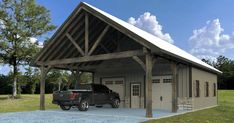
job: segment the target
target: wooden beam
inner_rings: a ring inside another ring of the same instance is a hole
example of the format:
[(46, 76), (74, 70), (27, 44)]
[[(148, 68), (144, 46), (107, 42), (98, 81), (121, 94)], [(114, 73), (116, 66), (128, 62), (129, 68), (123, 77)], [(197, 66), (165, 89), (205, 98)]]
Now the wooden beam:
[(45, 110), (45, 81), (47, 72), (49, 71), (51, 67), (50, 66), (46, 68), (45, 66), (42, 66), (40, 67), (41, 73), (40, 88), (40, 110)]
[(137, 56), (133, 56), (132, 58), (138, 63), (139, 63), (145, 72), (146, 68), (146, 67), (144, 62)]
[(85, 14), (85, 55), (88, 55), (89, 47), (89, 17), (87, 11)]
[[(56, 54), (61, 51), (61, 49), (66, 42), (67, 41), (62, 40), (66, 37), (63, 33), (58, 39), (57, 38), (55, 43), (54, 41), (54, 45), (53, 43), (52, 47), (50, 47), (49, 51), (44, 54), (40, 61), (45, 61), (45, 59), (51, 59), (54, 55), (55, 54)], [(80, 18), (84, 17), (84, 14), (82, 13), (78, 16), (77, 21), (76, 23), (71, 23), (71, 25), (69, 25), (66, 31), (67, 32), (71, 31), (72, 27), (74, 27), (75, 24), (77, 29), (78, 28), (79, 28), (84, 21)], [(74, 32), (70, 33), (73, 34), (74, 34)]]
[[(65, 58), (69, 56), (74, 52), (75, 52), (75, 48), (74, 50), (70, 50), (67, 52), (65, 51), (67, 50), (61, 50), (63, 51), (59, 54), (60, 55), (55, 58), (56, 59), (61, 57), (61, 56), (65, 57)], [(85, 39), (84, 38), (86, 37), (82, 36), (84, 37), (81, 36), (86, 34), (83, 33), (85, 33), (85, 29), (81, 29), (81, 32), (80, 30), (77, 36), (75, 37), (78, 37), (74, 40), (84, 41)], [(90, 25), (92, 25), (93, 28), (97, 26), (97, 25), (101, 23), (98, 22), (97, 24), (95, 21), (96, 20), (91, 18), (90, 21)], [(70, 43), (67, 47), (68, 49), (72, 48), (71, 47)], [(90, 40), (93, 36), (94, 35), (90, 35), (89, 39), (90, 37)], [(81, 20), (83, 24), (84, 19), (81, 19)], [(92, 30), (90, 30), (90, 33), (93, 34)], [(95, 25), (93, 25), (91, 24), (95, 23)], [(76, 31), (73, 31), (74, 34)], [(85, 45), (84, 42), (83, 44)]]
[(126, 58), (135, 56), (139, 56), (144, 55), (142, 50), (134, 50), (130, 51), (126, 51), (114, 53), (103, 54), (90, 56), (86, 56), (74, 58), (61, 59), (49, 61), (43, 62), (36, 62), (40, 65), (50, 65), (67, 64), (71, 63), (88, 62), (92, 61), (107, 60), (113, 59)]
[(146, 117), (151, 118), (153, 116), (152, 111), (152, 56), (150, 52), (150, 51), (146, 54), (145, 58), (146, 62), (146, 78), (145, 76), (146, 81), (145, 79), (146, 85)]
[(72, 13), (59, 28), (53, 35), (48, 43), (48, 45), (47, 45), (42, 49), (44, 50), (41, 50), (36, 58), (35, 62), (36, 61), (38, 61), (44, 54), (50, 46), (54, 44), (54, 42), (57, 42), (58, 37), (59, 39), (59, 35), (61, 35), (68, 26), (69, 28), (70, 23), (74, 20), (73, 19), (77, 17), (76, 15), (78, 15), (78, 14), (83, 8), (84, 7), (80, 7), (80, 6), (76, 8)]
[(108, 30), (110, 26), (108, 24), (99, 36), (93, 45), (88, 54), (89, 55), (91, 55), (101, 41), (104, 36)]
[(109, 18), (94, 10), (88, 6), (84, 4), (85, 7), (82, 9), (84, 9), (90, 13), (91, 13), (101, 20), (105, 22), (113, 27), (115, 27), (115, 29), (119, 31), (129, 37), (133, 39), (137, 42), (144, 46), (144, 47), (149, 48), (151, 48), (143, 41), (147, 41), (145, 39), (137, 35), (133, 32), (132, 32), (119, 24), (115, 22)]
[[(93, 28), (96, 28), (101, 22), (100, 21), (96, 22), (94, 18), (90, 18), (89, 21), (89, 26), (93, 26), (92, 27), (90, 30), (89, 28), (89, 33), (93, 35), (91, 35), (89, 36), (89, 40), (93, 40), (93, 39), (95, 36), (97, 32)], [(74, 53), (75, 51), (74, 52), (75, 49), (71, 50), (67, 51), (69, 52), (63, 52), (65, 53), (64, 58), (71, 57), (73, 56), (71, 56), (72, 54), (75, 55)], [(85, 42), (85, 36), (83, 36), (81, 35), (81, 38), (80, 35), (75, 39), (76, 40), (77, 40)], [(85, 29), (82, 29), (81, 32), (83, 33), (78, 33), (80, 34), (86, 35), (85, 34)], [(81, 45), (85, 47), (85, 43), (81, 43), (81, 44), (80, 47)], [(69, 46), (68, 49), (70, 49)]]
[(172, 112), (175, 112), (173, 113), (177, 112), (177, 108), (178, 110), (177, 105), (177, 67), (176, 63), (172, 62), (171, 64), (172, 76)]
[(71, 36), (70, 34), (66, 33), (66, 35), (68, 38), (73, 44), (82, 55), (84, 56), (85, 54), (81, 48)]

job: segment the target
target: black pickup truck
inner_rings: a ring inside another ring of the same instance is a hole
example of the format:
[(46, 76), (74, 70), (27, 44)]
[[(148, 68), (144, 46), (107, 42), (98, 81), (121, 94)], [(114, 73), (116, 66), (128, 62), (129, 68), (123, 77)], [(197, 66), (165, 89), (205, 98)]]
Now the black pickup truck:
[(91, 106), (95, 106), (93, 105), (100, 106), (101, 106), (105, 104), (109, 104), (113, 107), (111, 108), (118, 108), (120, 103), (119, 93), (114, 92), (105, 86), (104, 85), (96, 84), (81, 84), (77, 86), (77, 89), (64, 91), (55, 91), (53, 94), (53, 99), (52, 103), (54, 104), (58, 104), (62, 110), (71, 110), (69, 109), (73, 106), (79, 107), (77, 108), (81, 111), (87, 111), (90, 105)]

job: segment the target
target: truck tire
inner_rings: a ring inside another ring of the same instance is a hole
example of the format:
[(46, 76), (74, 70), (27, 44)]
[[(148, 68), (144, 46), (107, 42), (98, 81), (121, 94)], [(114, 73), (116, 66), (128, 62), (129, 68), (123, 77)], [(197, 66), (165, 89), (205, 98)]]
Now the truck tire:
[(120, 102), (120, 100), (116, 98), (114, 99), (113, 100), (111, 106), (112, 104), (112, 108), (119, 108)]
[(60, 105), (60, 108), (63, 110), (70, 110), (71, 106), (68, 106)]
[(78, 106), (78, 109), (81, 111), (87, 111), (89, 107), (89, 103), (88, 100), (84, 99), (85, 100), (82, 100)]

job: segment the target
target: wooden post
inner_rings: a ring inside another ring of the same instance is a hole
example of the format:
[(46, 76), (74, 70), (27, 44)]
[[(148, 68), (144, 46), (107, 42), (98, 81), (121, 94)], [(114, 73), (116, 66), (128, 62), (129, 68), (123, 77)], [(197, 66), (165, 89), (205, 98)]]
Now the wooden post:
[(152, 56), (150, 51), (149, 50), (146, 54), (145, 59), (146, 57), (146, 75), (145, 79), (146, 85), (146, 117), (151, 118), (153, 116), (152, 111)]
[(176, 63), (172, 62), (171, 64), (172, 76), (172, 112), (176, 113), (177, 111), (177, 107), (178, 109), (177, 104), (177, 67)]
[(40, 71), (41, 69), (41, 74), (40, 89), (40, 110), (45, 110), (45, 83), (46, 75), (48, 71), (50, 68), (51, 67), (45, 68), (45, 66), (41, 66)]
[(77, 69), (75, 74), (76, 84), (76, 89), (78, 86), (81, 82), (80, 83), (80, 78), (81, 74), (79, 69)]

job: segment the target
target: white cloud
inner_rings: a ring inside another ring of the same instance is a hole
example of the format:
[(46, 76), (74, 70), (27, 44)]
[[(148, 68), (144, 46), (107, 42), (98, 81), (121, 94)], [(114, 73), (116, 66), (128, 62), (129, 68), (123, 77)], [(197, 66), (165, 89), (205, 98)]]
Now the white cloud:
[(30, 42), (34, 44), (35, 42), (37, 44), (39, 48), (43, 48), (43, 42), (37, 40), (39, 39), (32, 37), (28, 39), (30, 40)]
[(39, 41), (38, 43), (38, 47), (41, 48), (43, 48), (44, 45), (43, 42)]
[(36, 43), (37, 41), (37, 39), (33, 37), (31, 37), (30, 40), (31, 43)]
[(128, 20), (128, 24), (129, 23), (148, 32), (166, 41), (170, 43), (173, 43), (174, 42), (170, 35), (167, 33), (163, 33), (162, 31), (162, 27), (157, 20), (156, 16), (151, 14), (152, 13), (146, 12), (142, 15), (140, 15), (136, 20), (134, 17), (130, 17)]
[(193, 30), (193, 35), (189, 38), (189, 42), (191, 46), (191, 50), (190, 51), (191, 53), (199, 58), (204, 58), (215, 59), (217, 56), (222, 55), (231, 49), (234, 49), (234, 34), (229, 35), (227, 34), (223, 34), (224, 29), (221, 26), (219, 19), (215, 19), (211, 21), (207, 21), (205, 26), (199, 29), (197, 29)]

